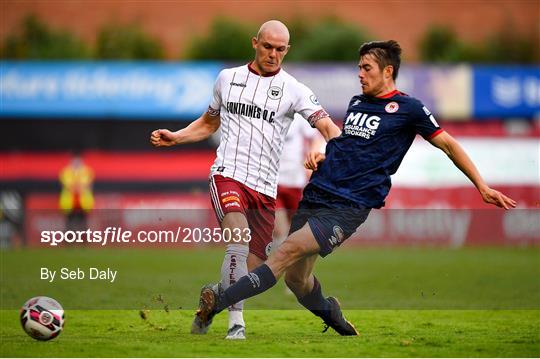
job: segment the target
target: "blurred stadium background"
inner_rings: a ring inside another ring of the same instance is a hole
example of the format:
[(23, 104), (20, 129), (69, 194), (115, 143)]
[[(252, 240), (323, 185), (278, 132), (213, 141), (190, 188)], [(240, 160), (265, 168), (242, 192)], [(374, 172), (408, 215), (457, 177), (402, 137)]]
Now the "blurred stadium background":
[[(540, 244), (540, 51), (540, 6), (538, 1), (426, 1), (406, 2), (262, 1), (256, 2), (234, 1), (5, 1), (1, 3), (0, 43), (1, 47), (0, 77), (1, 81), (0, 128), (1, 247), (39, 246), (39, 230), (65, 228), (66, 213), (75, 207), (87, 210), (89, 223), (97, 227), (108, 224), (166, 228), (214, 222), (212, 211), (200, 211), (205, 215), (178, 219), (174, 214), (161, 218), (125, 215), (132, 209), (208, 209), (207, 176), (215, 154), (216, 139), (170, 149), (151, 149), (148, 134), (155, 128), (180, 129), (206, 110), (216, 75), (224, 67), (246, 63), (254, 57), (249, 40), (263, 21), (276, 17), (290, 26), (292, 47), (283, 67), (313, 89), (336, 122), (341, 122), (350, 96), (359, 92), (357, 73), (357, 49), (364, 40), (396, 39), (404, 48), (404, 61), (397, 88), (423, 100), (445, 129), (462, 142), (489, 184), (517, 200), (520, 209), (506, 212), (487, 208), (464, 176), (440, 153), (418, 138), (397, 175), (386, 208), (373, 214), (358, 236), (347, 244), (456, 246), (480, 244), (522, 246)], [(73, 169), (75, 157), (87, 167), (76, 176)], [(78, 177), (84, 191), (68, 187)], [(113, 221), (107, 209), (117, 210)], [(81, 191), (74, 203), (73, 191)]]

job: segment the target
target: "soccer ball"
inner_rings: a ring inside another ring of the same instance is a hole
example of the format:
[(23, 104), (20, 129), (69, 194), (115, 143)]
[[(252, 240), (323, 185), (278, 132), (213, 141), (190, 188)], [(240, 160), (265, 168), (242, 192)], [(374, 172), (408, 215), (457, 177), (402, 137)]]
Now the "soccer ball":
[(51, 298), (43, 296), (40, 296), (29, 299), (22, 307), (20, 317), (21, 324), (26, 333), (34, 339), (45, 341), (50, 340), (58, 336), (63, 329), (64, 323), (64, 311), (61, 305), (55, 300)]

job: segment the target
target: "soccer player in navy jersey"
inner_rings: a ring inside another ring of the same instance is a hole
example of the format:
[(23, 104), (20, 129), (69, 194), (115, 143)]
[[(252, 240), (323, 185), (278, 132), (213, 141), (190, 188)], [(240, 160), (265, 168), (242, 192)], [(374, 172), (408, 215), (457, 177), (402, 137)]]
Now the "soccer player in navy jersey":
[(382, 207), (391, 186), (390, 175), (395, 173), (418, 133), (436, 147), (442, 150), (476, 187), (485, 202), (506, 209), (515, 207), (516, 202), (486, 184), (471, 160), (456, 140), (440, 128), (432, 114), (421, 102), (398, 91), (395, 84), (400, 65), (401, 48), (395, 40), (382, 42), (371, 42), (363, 44), (359, 52), (359, 77), (363, 93), (352, 98), (349, 104), (341, 135), (330, 140), (326, 148), (326, 153), (309, 153), (305, 166), (315, 171), (305, 189), (297, 213), (293, 218), (289, 236), (277, 250), (265, 262), (224, 291), (220, 290), (216, 285), (209, 285), (201, 292), (200, 305), (197, 314), (203, 322), (211, 319), (216, 314), (232, 304), (263, 292), (272, 287), (284, 273), (287, 285), (297, 297), (298, 301), (341, 335), (358, 335), (354, 326), (343, 317), (338, 301), (332, 297), (325, 298), (322, 294), (321, 285), (312, 273), (318, 255), (325, 257), (350, 236), (366, 219), (371, 209)]

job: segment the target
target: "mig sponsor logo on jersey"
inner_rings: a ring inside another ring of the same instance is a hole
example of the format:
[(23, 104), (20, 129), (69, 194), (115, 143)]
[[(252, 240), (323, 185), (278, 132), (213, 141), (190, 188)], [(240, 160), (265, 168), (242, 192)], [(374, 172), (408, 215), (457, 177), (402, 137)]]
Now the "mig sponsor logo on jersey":
[(272, 124), (274, 121), (275, 112), (264, 109), (264, 110), (257, 106), (252, 104), (248, 104), (236, 102), (228, 102), (226, 107), (230, 114), (238, 114), (244, 116), (253, 118), (262, 119)]
[(279, 87), (275, 86), (271, 86), (268, 90), (267, 93), (268, 97), (273, 100), (277, 100), (281, 98), (283, 94), (282, 89)]
[(370, 116), (366, 114), (358, 112), (350, 112), (348, 116), (345, 121), (344, 128), (345, 134), (364, 138), (369, 139), (376, 134), (381, 118), (378, 116)]
[(230, 82), (230, 86), (244, 87), (248, 86), (244, 83)]
[(398, 111), (399, 107), (399, 106), (397, 102), (389, 102), (385, 107), (385, 111), (388, 113), (394, 113)]

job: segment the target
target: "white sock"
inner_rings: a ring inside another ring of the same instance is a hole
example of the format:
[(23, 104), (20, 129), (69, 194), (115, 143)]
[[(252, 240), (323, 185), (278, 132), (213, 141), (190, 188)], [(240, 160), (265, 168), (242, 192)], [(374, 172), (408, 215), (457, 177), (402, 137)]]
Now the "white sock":
[[(221, 283), (224, 290), (234, 283), (242, 277), (248, 274), (247, 263), (247, 258), (249, 251), (248, 245), (238, 244), (229, 244), (226, 248), (225, 256), (223, 262), (221, 270)], [(236, 324), (246, 326), (243, 317), (243, 307), (244, 301), (241, 301), (228, 308), (229, 318), (229, 329)]]
[(241, 325), (245, 327), (245, 323), (243, 317), (243, 311), (241, 310), (231, 310), (231, 307), (229, 307), (229, 312), (228, 310), (229, 316), (229, 322), (228, 327), (229, 329), (233, 327), (233, 326), (237, 324)]

